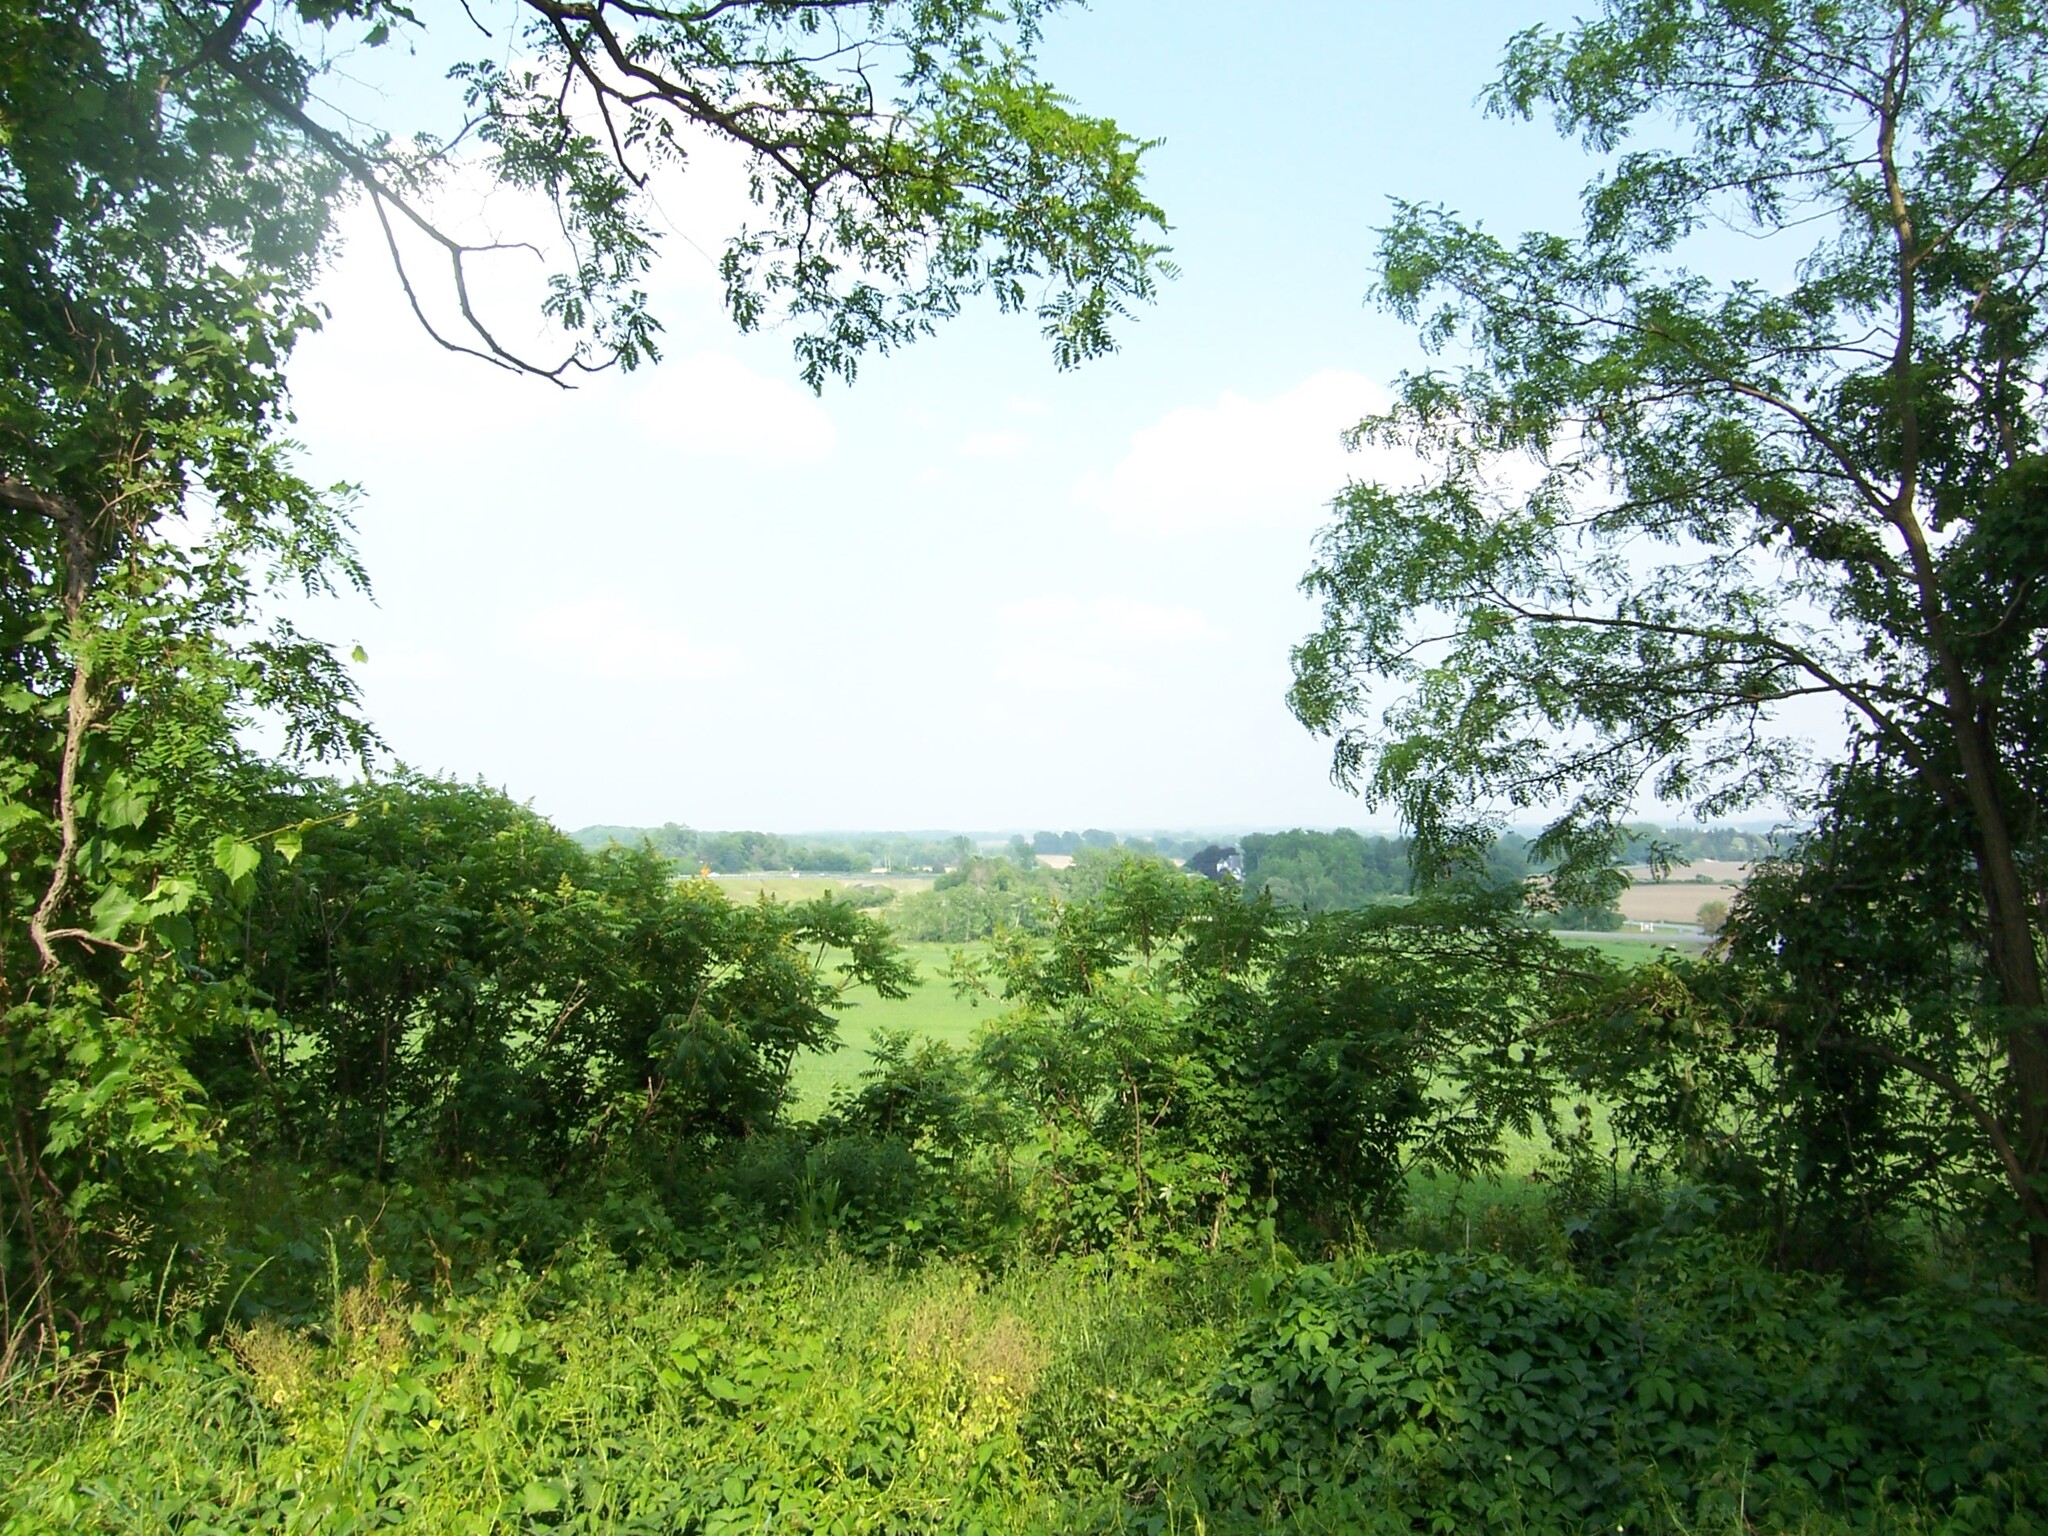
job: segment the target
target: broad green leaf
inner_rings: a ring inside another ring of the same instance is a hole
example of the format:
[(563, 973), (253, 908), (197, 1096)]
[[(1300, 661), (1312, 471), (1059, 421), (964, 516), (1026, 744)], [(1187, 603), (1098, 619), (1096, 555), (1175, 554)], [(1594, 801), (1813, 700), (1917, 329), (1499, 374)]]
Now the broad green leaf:
[(94, 903), (91, 909), (92, 922), (91, 931), (96, 938), (115, 940), (124, 928), (143, 913), (143, 905), (126, 888), (116, 885), (107, 888)]
[(151, 797), (146, 791), (131, 783), (126, 776), (118, 773), (111, 777), (98, 799), (95, 820), (104, 828), (138, 828), (147, 818), (151, 805)]
[(260, 865), (261, 855), (255, 846), (231, 834), (221, 834), (212, 845), (213, 864), (233, 883), (238, 884), (251, 876)]

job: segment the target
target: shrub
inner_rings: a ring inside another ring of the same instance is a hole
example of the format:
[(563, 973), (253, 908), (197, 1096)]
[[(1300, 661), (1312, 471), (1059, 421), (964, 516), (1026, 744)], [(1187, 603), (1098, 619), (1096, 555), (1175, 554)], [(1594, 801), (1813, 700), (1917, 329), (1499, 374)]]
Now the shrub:
[(1787, 1280), (1751, 1267), (1704, 1237), (1665, 1248), (1657, 1263), (1606, 1287), (1518, 1268), (1501, 1258), (1403, 1253), (1299, 1270), (1280, 1283), (1271, 1309), (1234, 1351), (1188, 1438), (1194, 1473), (1219, 1508), (1271, 1519), (1337, 1498), (1398, 1529), (1510, 1526), (1538, 1530), (1726, 1528), (1742, 1517), (1779, 1526), (1822, 1511), (1862, 1519), (1897, 1501), (1924, 1505), (1957, 1531), (2001, 1530), (2048, 1518), (2048, 1486), (2035, 1466), (2048, 1434), (2048, 1365), (2012, 1340), (2026, 1320), (2008, 1303), (1934, 1293), (1852, 1308), (1832, 1283)]

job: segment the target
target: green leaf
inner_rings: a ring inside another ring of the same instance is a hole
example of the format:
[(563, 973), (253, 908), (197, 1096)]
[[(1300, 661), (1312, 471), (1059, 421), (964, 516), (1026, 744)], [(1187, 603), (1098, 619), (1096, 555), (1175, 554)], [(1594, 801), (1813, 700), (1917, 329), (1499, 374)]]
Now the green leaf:
[(150, 794), (130, 783), (126, 776), (119, 773), (112, 775), (97, 801), (95, 818), (100, 826), (108, 828), (139, 828), (147, 818), (151, 803)]
[(273, 846), (287, 864), (294, 863), (303, 849), (303, 831), (301, 827), (291, 827), (277, 833), (273, 840)]
[(151, 916), (151, 927), (160, 942), (174, 953), (185, 954), (191, 950), (196, 942), (196, 931), (190, 919), (178, 913), (167, 913)]
[(549, 1481), (535, 1480), (527, 1483), (521, 1495), (522, 1512), (529, 1515), (555, 1512), (561, 1509), (563, 1502), (563, 1494), (559, 1486)]
[(94, 937), (110, 941), (118, 938), (121, 930), (132, 922), (141, 911), (142, 905), (128, 890), (120, 886), (110, 886), (94, 903), (91, 910), (92, 920), (91, 931)]
[(198, 885), (191, 880), (173, 876), (160, 877), (146, 899), (151, 916), (184, 913), (201, 893)]
[(232, 883), (239, 884), (251, 876), (260, 865), (261, 855), (255, 846), (231, 834), (223, 834), (216, 838), (212, 846), (213, 863)]

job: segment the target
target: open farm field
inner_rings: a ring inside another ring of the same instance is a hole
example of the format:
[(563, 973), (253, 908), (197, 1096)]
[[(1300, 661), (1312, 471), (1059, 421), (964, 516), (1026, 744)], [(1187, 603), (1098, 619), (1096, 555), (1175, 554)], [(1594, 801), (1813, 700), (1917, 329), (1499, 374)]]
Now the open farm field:
[(1739, 884), (1728, 882), (1703, 883), (1690, 880), (1673, 880), (1664, 882), (1650, 882), (1633, 885), (1621, 894), (1619, 905), (1624, 919), (1641, 922), (1695, 923), (1701, 905), (1711, 901), (1730, 903), (1741, 888)]
[(1683, 954), (1697, 954), (1706, 947), (1706, 938), (1670, 933), (1648, 934), (1618, 933), (1598, 936), (1570, 935), (1560, 937), (1560, 943), (1568, 947), (1594, 950), (1627, 967), (1647, 963), (1668, 949)]
[[(1709, 858), (1694, 858), (1673, 866), (1666, 878), (1667, 883), (1680, 884), (1690, 882), (1740, 885), (1747, 879), (1752, 866), (1749, 861)], [(1656, 878), (1649, 865), (1640, 864), (1625, 867), (1623, 872), (1638, 883), (1649, 884)]]

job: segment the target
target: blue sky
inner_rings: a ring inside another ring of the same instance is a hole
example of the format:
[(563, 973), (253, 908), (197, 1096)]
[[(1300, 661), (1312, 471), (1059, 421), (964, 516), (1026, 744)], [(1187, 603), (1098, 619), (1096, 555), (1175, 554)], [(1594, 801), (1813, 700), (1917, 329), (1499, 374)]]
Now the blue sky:
[(1056, 372), (1031, 320), (978, 311), (815, 399), (798, 385), (786, 335), (737, 336), (722, 315), (708, 258), (738, 203), (729, 170), (713, 163), (659, 190), (671, 238), (657, 286), (669, 354), (660, 368), (563, 392), (440, 353), (414, 329), (378, 248), (357, 238), (322, 290), (334, 319), (295, 361), (293, 377), (310, 468), (363, 487), (355, 518), (378, 600), (327, 602), (302, 615), (313, 632), (369, 653), (361, 677), (370, 711), (397, 756), (417, 767), (495, 782), (564, 824), (682, 822), (713, 828), (1385, 825), (1327, 782), (1327, 751), (1286, 713), (1287, 654), (1315, 617), (1296, 589), (1329, 500), (1349, 474), (1402, 471), (1346, 458), (1337, 437), (1417, 355), (1406, 331), (1367, 305), (1375, 227), (1395, 197), (1441, 201), (1500, 230), (1569, 226), (1589, 164), (1545, 126), (1491, 121), (1475, 105), (1508, 35), (1561, 9), (1511, 4), (1233, 6), (1104, 1), (1051, 20), (1042, 71), (1089, 108), (1163, 143), (1147, 161), (1182, 275), (1123, 335), (1122, 352), (1069, 375)]

